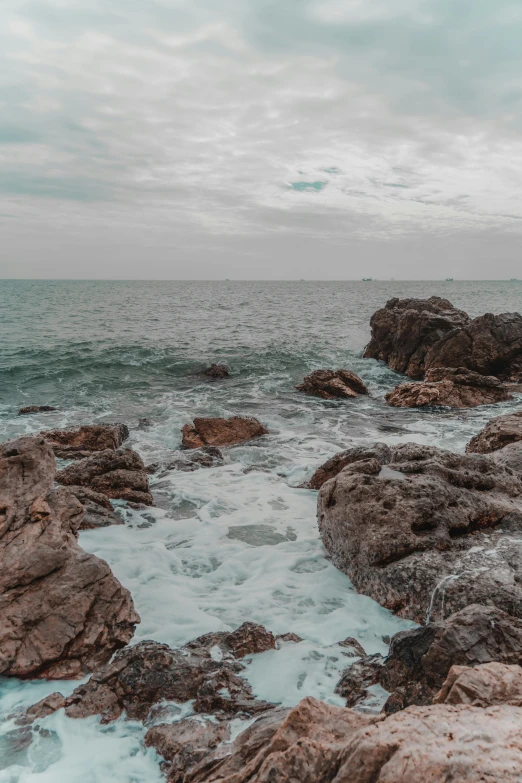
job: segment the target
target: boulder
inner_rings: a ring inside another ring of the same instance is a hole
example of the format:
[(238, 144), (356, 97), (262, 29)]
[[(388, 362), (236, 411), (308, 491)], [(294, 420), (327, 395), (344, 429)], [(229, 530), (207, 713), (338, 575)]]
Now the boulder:
[(522, 441), (517, 441), (519, 442), (512, 443), (492, 453), (491, 458), (495, 463), (511, 469), (517, 475), (522, 478)]
[(308, 488), (319, 490), (324, 483), (335, 476), (348, 465), (364, 460), (376, 458), (384, 464), (388, 462), (391, 458), (391, 452), (390, 447), (383, 443), (378, 442), (367, 446), (357, 446), (339, 453), (334, 456), (317, 469), (308, 483)]
[(112, 525), (119, 525), (124, 524), (122, 518), (115, 513), (108, 497), (104, 494), (85, 487), (72, 485), (68, 487), (69, 491), (75, 496), (84, 507), (85, 513), (82, 521), (80, 525), (79, 530), (95, 529)]
[(477, 707), (486, 707), (502, 704), (508, 704), (513, 706), (522, 707), (522, 669), (520, 665), (509, 665), (497, 662), (490, 662), (476, 667), (462, 666), (453, 666), (441, 690), (435, 697), (435, 703), (456, 704), (464, 704)]
[(125, 424), (99, 424), (97, 425), (87, 425), (79, 427), (73, 427), (63, 430), (51, 430), (40, 433), (52, 448), (57, 457), (68, 459), (81, 459), (95, 452), (110, 449), (117, 450), (128, 437), (129, 431)]
[(522, 440), (522, 410), (493, 418), (488, 423), (477, 435), (473, 437), (466, 447), (466, 453), (487, 453), (494, 452), (508, 445)]
[(52, 412), (58, 410), (52, 406), (44, 405), (39, 406), (28, 406), (20, 408), (17, 415), (19, 416), (23, 415), (27, 415), (34, 414), (42, 412)]
[(410, 408), (430, 406), (444, 406), (456, 408), (464, 408), (495, 403), (513, 399), (507, 388), (497, 377), (487, 376), (462, 368), (435, 368), (427, 371), (424, 381), (405, 383), (398, 386), (386, 395), (386, 402), (393, 407), (405, 407)]
[(214, 380), (226, 378), (230, 377), (229, 371), (226, 365), (222, 364), (214, 363), (204, 370), (203, 375), (209, 378)]
[[(386, 362), (391, 369), (407, 375), (412, 378), (422, 378), (425, 371), (425, 361), (428, 350), (446, 334), (461, 329), (469, 323), (470, 319), (466, 313), (455, 308), (448, 300), (435, 296), (428, 299), (403, 299), (393, 298), (386, 303), (385, 307), (375, 312), (370, 320), (371, 332), (371, 339), (364, 352), (365, 358), (372, 358)], [(461, 361), (457, 366), (464, 366)], [(456, 366), (450, 364), (444, 366)]]
[(426, 626), (400, 632), (392, 638), (388, 655), (385, 659), (378, 655), (366, 656), (345, 670), (336, 687), (336, 692), (346, 699), (347, 706), (351, 707), (364, 702), (368, 695), (368, 687), (377, 683), (391, 694), (384, 707), (384, 712), (391, 713), (412, 705), (427, 705), (433, 702), (453, 668), (479, 666), (488, 662), (498, 662), (508, 665), (522, 663), (522, 621), (493, 606), (470, 605), (446, 619), (434, 622)]
[(173, 470), (179, 470), (185, 472), (192, 472), (201, 468), (210, 468), (222, 466), (224, 462), (223, 452), (218, 448), (214, 446), (206, 446), (199, 449), (195, 449), (189, 452), (185, 452), (173, 459), (148, 465), (146, 469), (147, 473), (155, 473), (159, 471), (166, 472)]
[(0, 572), (0, 675), (21, 677), (72, 678), (82, 677), (109, 660), (113, 652), (129, 642), (139, 619), (128, 591), (116, 580), (107, 563), (81, 549), (77, 542), (77, 533), (85, 513), (82, 504), (65, 488), (52, 489), (56, 470), (54, 454), (42, 436), (20, 438), (0, 445), (0, 544), (2, 568)]
[(304, 378), (303, 382), (296, 387), (297, 390), (309, 395), (319, 397), (324, 399), (351, 398), (368, 394), (368, 390), (361, 378), (352, 371), (342, 369), (337, 371), (329, 370), (316, 370)]
[(196, 720), (190, 718), (186, 718), (174, 723), (154, 725), (147, 733), (145, 737), (145, 746), (154, 748), (165, 760), (170, 763), (167, 774), (168, 781), (183, 781), (185, 775), (206, 760), (210, 753), (218, 747), (221, 743), (230, 739), (230, 727), (228, 723)]
[(487, 314), (471, 319), (465, 312), (458, 310), (447, 300), (435, 296), (428, 299), (390, 299), (385, 307), (375, 312), (370, 321), (372, 333), (371, 339), (365, 350), (364, 356), (384, 361), (394, 370), (415, 379), (423, 377), (425, 372), (432, 368), (465, 368), (483, 375), (492, 375), (511, 380), (518, 380), (522, 371), (522, 316), (517, 313), (506, 313), (499, 315)]
[(144, 641), (118, 652), (110, 663), (95, 672), (87, 683), (78, 687), (65, 702), (65, 711), (68, 716), (76, 719), (98, 714), (103, 722), (109, 722), (117, 718), (125, 710), (128, 718), (146, 720), (153, 706), (166, 699), (180, 703), (194, 700), (194, 712), (213, 714), (221, 718), (238, 715), (254, 715), (274, 706), (255, 699), (247, 681), (238, 675), (245, 669), (239, 660), (247, 655), (275, 648), (275, 637), (261, 626), (251, 623), (245, 623), (233, 633), (224, 632), (205, 634), (177, 651), (155, 641)]
[(150, 492), (147, 473), (143, 462), (138, 453), (126, 447), (116, 450), (107, 449), (72, 464), (57, 473), (56, 480), (59, 484), (70, 486), (79, 486), (86, 487), (104, 495), (108, 498), (125, 500), (152, 506), (154, 502)]
[(494, 605), (517, 617), (522, 617), (522, 558), (519, 553), (522, 540), (522, 482), (510, 469), (496, 464), (488, 457), (476, 454), (458, 455), (438, 448), (410, 443), (392, 447), (388, 463), (375, 458), (352, 463), (323, 485), (318, 495), (318, 519), (322, 540), (334, 564), (348, 574), (354, 586), (400, 616), (423, 622), (449, 615), (472, 603)]
[(256, 418), (235, 416), (228, 419), (218, 418), (195, 418), (192, 425), (186, 424), (182, 430), (182, 446), (187, 449), (198, 449), (207, 446), (231, 446), (245, 442), (269, 433), (268, 431)]

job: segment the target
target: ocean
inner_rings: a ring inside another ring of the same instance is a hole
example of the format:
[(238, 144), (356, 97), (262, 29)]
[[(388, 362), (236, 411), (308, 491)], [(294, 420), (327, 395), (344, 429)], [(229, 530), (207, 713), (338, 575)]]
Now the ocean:
[[(316, 521), (316, 492), (299, 488), (319, 465), (342, 448), (377, 440), (392, 444), (415, 441), (463, 452), (466, 443), (491, 417), (522, 406), (521, 394), (510, 402), (463, 411), (397, 410), (385, 405), (384, 394), (404, 379), (377, 361), (362, 359), (372, 313), (392, 297), (443, 296), (472, 315), (522, 310), (522, 282), (272, 282), (0, 281), (0, 436), (2, 441), (27, 433), (82, 423), (123, 421), (131, 428), (128, 444), (148, 463), (174, 456), (180, 445), (180, 428), (197, 416), (253, 415), (269, 428), (269, 437), (227, 450), (225, 466), (188, 473), (173, 470), (150, 478), (157, 506), (143, 511), (124, 509), (126, 525), (81, 532), (80, 545), (107, 561), (120, 581), (129, 589), (142, 619), (133, 640), (154, 639), (176, 647), (208, 631), (233, 629), (246, 620), (262, 623), (275, 633), (297, 632), (305, 641), (256, 656), (248, 665), (248, 677), (258, 697), (291, 706), (308, 694), (340, 704), (332, 690), (348, 660), (336, 642), (354, 636), (369, 653), (387, 651), (387, 637), (410, 625), (354, 591), (348, 578), (329, 563), (319, 539)], [(0, 678), (0, 783), (156, 783), (163, 780), (155, 752), (143, 746), (144, 726), (122, 719), (103, 727), (95, 718), (75, 722), (59, 712), (41, 722), (46, 729), (27, 749), (13, 744), (11, 712), (56, 690), (68, 695), (79, 682), (37, 682)], [(302, 395), (293, 388), (311, 369), (344, 367), (356, 371), (370, 388), (370, 397), (330, 402)], [(227, 362), (232, 377), (212, 383), (198, 375), (211, 362)], [(17, 417), (20, 406), (46, 404), (59, 408), (54, 413)], [(191, 705), (179, 709), (182, 717)]]

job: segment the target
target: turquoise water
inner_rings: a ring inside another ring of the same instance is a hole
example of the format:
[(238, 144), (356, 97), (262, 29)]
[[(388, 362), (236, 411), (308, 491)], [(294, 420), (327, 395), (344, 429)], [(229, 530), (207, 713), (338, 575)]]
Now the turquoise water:
[[(338, 283), (3, 281), (0, 288), (0, 439), (42, 429), (96, 421), (125, 421), (131, 429), (130, 443), (148, 462), (171, 456), (179, 449), (181, 427), (197, 415), (255, 415), (270, 429), (269, 437), (228, 451), (224, 467), (190, 473), (171, 472), (151, 479), (157, 506), (144, 512), (126, 510), (126, 525), (81, 533), (80, 545), (108, 561), (121, 582), (130, 589), (142, 619), (134, 639), (151, 638), (177, 646), (206, 631), (235, 627), (247, 619), (261, 622), (277, 633), (295, 631), (306, 641), (258, 657), (249, 665), (249, 677), (258, 696), (291, 705), (308, 694), (336, 702), (332, 688), (346, 663), (336, 642), (354, 635), (369, 652), (387, 650), (382, 637), (408, 626), (353, 590), (348, 579), (327, 561), (317, 534), (315, 514), (316, 493), (298, 488), (317, 466), (341, 448), (377, 439), (392, 444), (410, 440), (460, 450), (491, 416), (520, 407), (522, 400), (468, 411), (425, 412), (390, 409), (382, 398), (401, 378), (373, 360), (362, 360), (371, 314), (390, 297), (443, 295), (471, 314), (522, 310), (522, 284), (487, 282), (342, 282)], [(59, 713), (44, 722), (50, 734), (17, 754), (9, 744), (10, 711), (57, 689), (71, 689), (76, 684), (20, 682), (0, 679), (0, 750), (0, 783), (107, 783), (150, 783), (161, 780), (156, 755), (143, 747), (143, 727), (123, 720), (104, 728), (95, 720), (73, 722)], [(293, 388), (309, 370), (321, 367), (347, 367), (361, 374), (372, 395), (352, 401), (328, 402), (300, 395)], [(214, 384), (196, 374), (212, 361), (228, 362), (232, 378)], [(19, 406), (50, 404), (60, 409), (56, 413), (16, 417)], [(149, 428), (137, 426), (143, 416), (152, 420)]]

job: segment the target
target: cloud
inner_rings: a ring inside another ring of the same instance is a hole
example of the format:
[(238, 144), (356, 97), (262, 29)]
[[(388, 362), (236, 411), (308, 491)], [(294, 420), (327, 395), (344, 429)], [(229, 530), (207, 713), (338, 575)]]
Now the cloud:
[[(62, 247), (79, 243), (107, 257), (107, 275), (133, 276), (139, 272), (114, 255), (113, 247), (141, 246), (160, 256), (170, 247), (174, 258), (169, 276), (186, 275), (183, 259), (199, 257), (199, 267), (213, 277), (212, 253), (241, 253), (252, 261), (251, 276), (288, 273), (288, 241), (311, 240), (333, 270), (359, 278), (357, 262), (386, 241), (399, 266), (413, 239), (439, 243), (458, 236), (467, 247), (501, 235), (508, 277), (516, 273), (512, 265), (522, 217), (521, 74), (522, 14), (518, 0), (474, 0), (289, 0), (284, 4), (267, 0), (111, 0), (4, 0), (0, 48), (0, 157), (0, 212), (21, 217), (4, 231), (0, 263), (19, 264), (41, 276), (52, 258), (53, 275), (72, 274)], [(349, 272), (335, 260), (341, 246), (354, 245)], [(464, 260), (470, 275), (491, 276), (490, 269), (476, 269), (472, 254)], [(261, 238), (270, 248), (270, 259), (258, 259)], [(412, 262), (411, 276), (431, 275)], [(33, 241), (42, 251), (34, 258)], [(375, 256), (375, 265), (390, 263)]]

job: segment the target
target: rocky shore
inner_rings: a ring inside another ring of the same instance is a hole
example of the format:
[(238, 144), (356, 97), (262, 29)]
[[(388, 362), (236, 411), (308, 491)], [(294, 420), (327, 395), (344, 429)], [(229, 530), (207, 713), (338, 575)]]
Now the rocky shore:
[[(120, 718), (141, 722), (147, 731), (144, 742), (163, 756), (166, 779), (172, 783), (273, 783), (280, 781), (351, 783), (415, 783), (419, 781), (519, 781), (522, 764), (522, 556), (522, 411), (495, 417), (469, 440), (465, 454), (411, 442), (394, 445), (378, 442), (348, 447), (323, 463), (308, 480), (308, 489), (317, 490), (317, 523), (322, 542), (333, 564), (349, 577), (355, 588), (398, 616), (419, 624), (392, 637), (387, 655), (368, 655), (355, 639), (344, 640), (347, 667), (331, 689), (347, 706), (336, 706), (308, 697), (291, 709), (257, 697), (246, 676), (245, 662), (286, 645), (304, 644), (291, 627), (279, 637), (263, 626), (249, 621), (238, 628), (205, 634), (177, 648), (150, 639), (131, 644), (139, 618), (130, 595), (103, 560), (87, 553), (78, 545), (78, 531), (123, 523), (119, 505), (140, 510), (156, 503), (149, 476), (171, 471), (221, 470), (227, 463), (227, 449), (253, 441), (270, 444), (271, 434), (262, 422), (251, 416), (197, 417), (181, 429), (181, 451), (171, 459), (146, 466), (140, 454), (124, 445), (130, 429), (124, 424), (93, 424), (18, 438), (0, 445), (0, 550), (4, 566), (0, 574), (0, 674), (6, 677), (58, 680), (90, 677), (67, 697), (58, 691), (13, 716), (21, 732), (30, 731), (59, 709), (72, 720), (96, 715), (105, 724)], [(511, 400), (522, 375), (522, 318), (519, 314), (485, 315), (473, 319), (443, 298), (391, 300), (371, 318), (372, 336), (364, 354), (411, 378), (386, 395), (391, 407), (471, 407)], [(318, 405), (357, 405), (353, 398), (371, 393), (371, 386), (349, 369), (312, 371), (296, 389), (319, 398)], [(228, 367), (214, 364), (206, 372), (207, 378), (227, 381)], [(189, 716), (171, 720), (166, 704), (185, 705)], [(384, 695), (382, 710), (376, 706), (375, 692)], [(56, 458), (68, 461), (57, 470)], [(38, 405), (22, 412), (38, 413)]]

